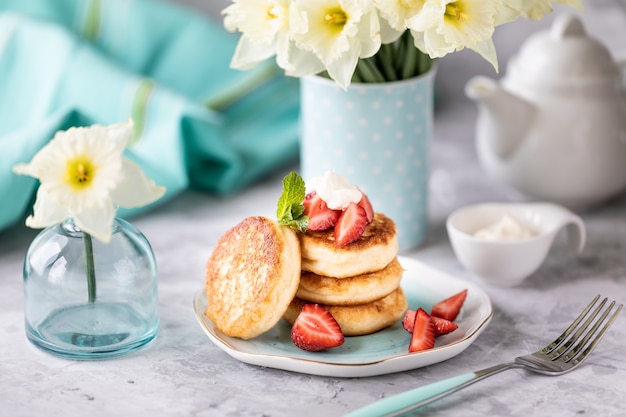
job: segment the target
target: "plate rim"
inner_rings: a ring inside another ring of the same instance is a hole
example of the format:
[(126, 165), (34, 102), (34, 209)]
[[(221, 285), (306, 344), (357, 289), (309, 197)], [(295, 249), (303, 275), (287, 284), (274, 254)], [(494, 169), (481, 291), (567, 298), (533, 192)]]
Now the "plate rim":
[[(488, 310), (484, 317), (479, 317), (479, 321), (470, 328), (471, 332), (459, 340), (421, 352), (405, 353), (397, 355), (380, 357), (380, 359), (363, 362), (338, 362), (326, 361), (314, 358), (306, 358), (268, 353), (259, 353), (243, 351), (229, 343), (228, 336), (221, 333), (198, 306), (201, 303), (207, 304), (205, 289), (199, 289), (194, 296), (193, 305), (195, 316), (201, 327), (214, 344), (232, 357), (240, 361), (254, 365), (302, 373), (338, 377), (352, 377), (373, 376), (415, 369), (447, 360), (459, 354), (468, 347), (474, 340), (487, 326), (494, 314), (492, 304), (489, 296), (481, 287), (474, 283), (460, 279), (412, 258), (398, 256), (398, 260), (406, 270), (410, 270), (410, 264), (416, 265), (420, 268), (434, 271), (439, 274), (443, 274), (454, 281), (461, 283), (480, 293), (486, 302)], [(381, 366), (389, 363), (393, 364), (411, 359), (416, 359), (420, 357), (437, 355), (449, 350), (458, 351), (434, 361), (423, 364), (417, 363), (413, 366), (403, 367), (397, 369), (392, 366), (390, 370), (379, 370)], [(285, 366), (279, 366), (280, 362), (297, 363), (307, 367), (316, 367), (320, 369), (305, 370), (292, 368)], [(355, 337), (369, 337), (367, 335)]]

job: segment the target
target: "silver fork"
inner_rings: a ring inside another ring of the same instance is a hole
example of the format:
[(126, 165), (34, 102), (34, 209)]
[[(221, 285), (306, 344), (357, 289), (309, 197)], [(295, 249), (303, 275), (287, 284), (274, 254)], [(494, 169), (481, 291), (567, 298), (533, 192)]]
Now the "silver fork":
[(554, 376), (563, 374), (572, 370), (579, 366), (594, 348), (608, 329), (616, 319), (622, 308), (622, 303), (609, 315), (614, 308), (616, 303), (612, 301), (608, 307), (602, 311), (608, 300), (606, 297), (594, 308), (600, 297), (598, 294), (567, 329), (556, 339), (550, 344), (536, 352), (515, 358), (513, 362), (505, 363), (454, 377), (398, 394), (381, 400), (349, 413), (346, 417), (367, 417), (396, 416), (427, 404), (457, 391), (483, 379), (506, 370), (517, 368), (521, 368), (541, 374)]

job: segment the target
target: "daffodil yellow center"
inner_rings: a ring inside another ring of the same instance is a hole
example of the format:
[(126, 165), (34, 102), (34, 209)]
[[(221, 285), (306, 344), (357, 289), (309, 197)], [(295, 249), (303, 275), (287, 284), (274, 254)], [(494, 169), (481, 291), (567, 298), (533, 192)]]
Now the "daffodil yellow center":
[(269, 19), (274, 19), (278, 18), (278, 16), (275, 12), (274, 7), (273, 5), (271, 8), (267, 10), (267, 15)]
[(84, 157), (78, 157), (67, 162), (66, 180), (68, 185), (69, 185), (76, 190), (87, 188), (92, 182), (96, 172), (96, 168), (92, 161)]
[(324, 16), (324, 20), (327, 26), (332, 30), (337, 32), (341, 31), (348, 20), (348, 16), (344, 10), (339, 8), (334, 8), (326, 11)]
[(456, 2), (450, 3), (446, 5), (445, 18), (450, 23), (454, 23), (458, 24), (467, 19), (468, 15), (464, 9), (463, 4), (460, 0)]

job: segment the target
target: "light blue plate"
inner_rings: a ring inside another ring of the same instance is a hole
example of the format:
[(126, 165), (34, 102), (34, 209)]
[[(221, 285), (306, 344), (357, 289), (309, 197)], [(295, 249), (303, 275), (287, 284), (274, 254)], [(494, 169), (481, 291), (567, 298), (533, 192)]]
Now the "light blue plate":
[(423, 308), (429, 312), (433, 304), (466, 288), (468, 293), (464, 306), (456, 322), (460, 327), (450, 334), (437, 338), (435, 349), (413, 353), (408, 352), (410, 334), (403, 329), (400, 322), (388, 328), (367, 336), (347, 337), (343, 346), (320, 352), (307, 352), (294, 346), (290, 337), (290, 325), (283, 319), (274, 328), (257, 338), (246, 340), (230, 337), (221, 333), (204, 313), (207, 307), (207, 301), (204, 290), (199, 290), (194, 299), (194, 310), (197, 318), (204, 331), (217, 346), (233, 357), (243, 362), (256, 365), (310, 374), (337, 377), (364, 377), (404, 371), (418, 368), (446, 360), (457, 355), (469, 346), (482, 331), (491, 319), (493, 312), (489, 297), (481, 288), (474, 284), (451, 276), (412, 259), (399, 257), (400, 262), (405, 270), (401, 285), (408, 301), (410, 309)]

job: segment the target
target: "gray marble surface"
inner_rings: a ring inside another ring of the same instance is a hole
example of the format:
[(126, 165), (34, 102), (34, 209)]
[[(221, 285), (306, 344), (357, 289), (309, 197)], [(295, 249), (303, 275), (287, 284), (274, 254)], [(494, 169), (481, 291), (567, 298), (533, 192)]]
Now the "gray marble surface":
[[(404, 254), (462, 279), (478, 282), (491, 297), (495, 314), (490, 324), (471, 346), (456, 357), (428, 367), (384, 376), (346, 379), (314, 376), (254, 366), (236, 361), (210, 342), (197, 323), (192, 310), (193, 294), (204, 285), (204, 264), (220, 234), (246, 216), (259, 214), (273, 216), (283, 174), (298, 166), (285, 168), (236, 195), (224, 198), (189, 192), (153, 212), (132, 220), (151, 241), (158, 260), (161, 332), (149, 347), (119, 359), (79, 363), (50, 356), (31, 346), (24, 336), (21, 270), (25, 250), (36, 232), (19, 225), (0, 233), (0, 415), (13, 417), (49, 415), (132, 416), (339, 416), (381, 398), (448, 377), (494, 365), (540, 347), (555, 336), (596, 293), (626, 301), (626, 194), (604, 206), (580, 214), (586, 224), (588, 239), (583, 253), (577, 257), (567, 250), (563, 236), (559, 235), (544, 265), (519, 287), (505, 289), (483, 285), (461, 267), (453, 255), (444, 226), (446, 216), (457, 207), (484, 201), (521, 201), (520, 195), (483, 174), (474, 152), (473, 129), (476, 114), (474, 106), (462, 94), (464, 82), (475, 74), (493, 74), (490, 68), (468, 51), (441, 60), (438, 78), (439, 95), (433, 144), (429, 234), (422, 246)], [(420, 410), (416, 415), (443, 416), (624, 416), (623, 398), (626, 391), (626, 319), (624, 312), (585, 364), (572, 373), (552, 378), (514, 370), (493, 377)], [(617, 56), (626, 51), (626, 13), (622, 1), (594, 0), (582, 17), (589, 30), (606, 42)], [(549, 24), (550, 18), (542, 22), (522, 22), (500, 29), (496, 36), (501, 66), (528, 34)], [(214, 16), (226, 2), (187, 1), (191, 6)]]

